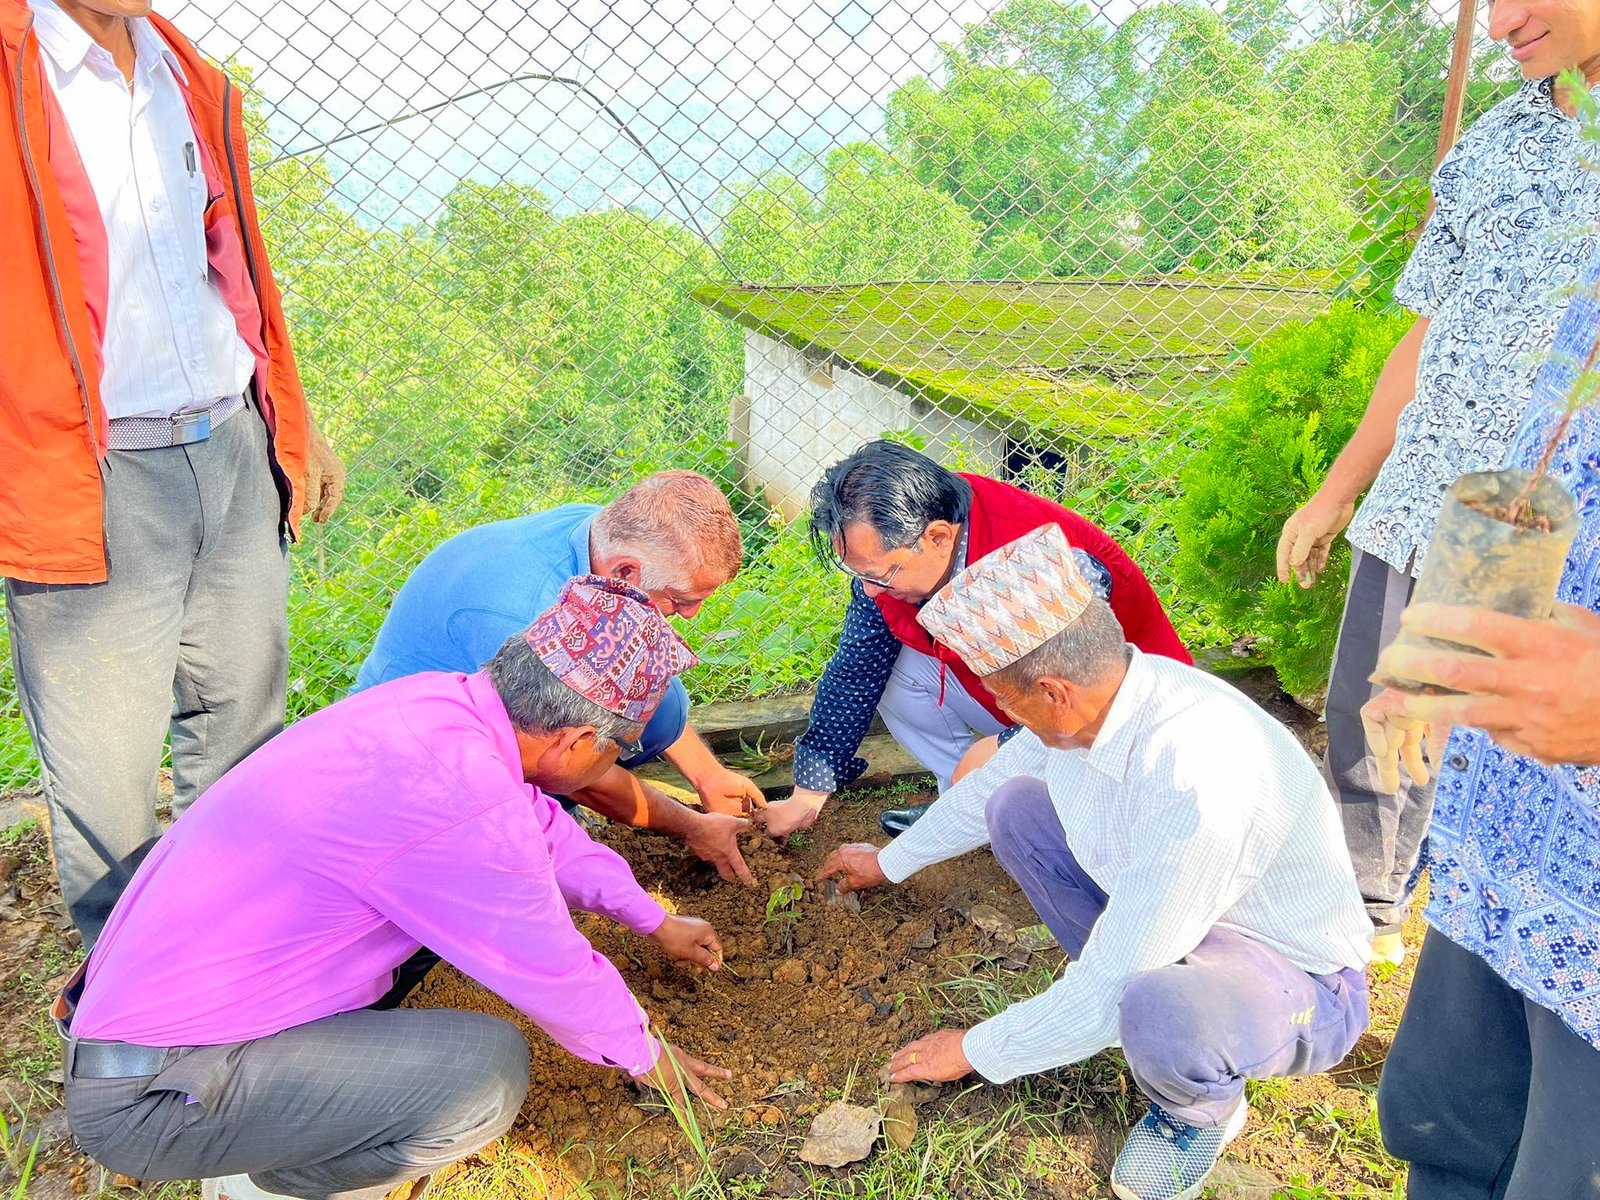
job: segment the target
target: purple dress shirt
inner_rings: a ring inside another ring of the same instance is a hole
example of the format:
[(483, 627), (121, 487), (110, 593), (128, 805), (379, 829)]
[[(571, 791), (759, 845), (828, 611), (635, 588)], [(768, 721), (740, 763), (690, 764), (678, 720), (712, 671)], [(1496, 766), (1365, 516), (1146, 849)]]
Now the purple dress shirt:
[(390, 987), (392, 971), (423, 944), (511, 1002), (567, 1050), (589, 1061), (639, 1072), (654, 1064), (658, 1051), (641, 1009), (616, 970), (574, 927), (571, 907), (606, 915), (643, 936), (659, 928), (665, 910), (645, 893), (620, 855), (595, 843), (555, 801), (524, 781), (511, 720), (486, 674), (422, 673), (356, 694), (296, 724), (250, 756), (205, 793), (150, 853), (117, 905), (90, 959), (84, 995), (73, 1023), (75, 1036), (157, 1046), (214, 1045), (245, 1041), (373, 1003)]

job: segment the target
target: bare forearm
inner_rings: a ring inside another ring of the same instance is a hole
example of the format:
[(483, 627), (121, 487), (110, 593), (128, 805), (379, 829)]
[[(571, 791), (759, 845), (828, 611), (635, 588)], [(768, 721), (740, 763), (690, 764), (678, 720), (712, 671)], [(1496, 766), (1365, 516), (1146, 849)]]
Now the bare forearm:
[(698, 787), (700, 782), (721, 769), (721, 764), (709, 747), (693, 728), (686, 726), (682, 735), (665, 752), (665, 757), (691, 784)]
[(681, 837), (685, 834), (691, 813), (685, 806), (646, 784), (631, 772), (619, 766), (613, 766), (597, 783), (575, 794), (575, 799), (609, 819), (637, 827), (652, 829)]
[(1390, 354), (1375, 386), (1372, 397), (1355, 432), (1330, 468), (1319, 490), (1329, 497), (1344, 501), (1353, 501), (1372, 483), (1393, 447), (1399, 415), (1415, 395), (1417, 371), (1421, 347), (1429, 323), (1426, 318), (1419, 318)]

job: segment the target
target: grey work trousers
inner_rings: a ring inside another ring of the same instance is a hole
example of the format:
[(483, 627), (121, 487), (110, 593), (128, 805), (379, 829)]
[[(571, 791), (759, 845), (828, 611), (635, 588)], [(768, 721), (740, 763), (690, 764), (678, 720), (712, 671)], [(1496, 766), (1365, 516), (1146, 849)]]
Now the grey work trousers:
[(376, 1200), (400, 1183), (430, 1174), (496, 1140), (513, 1125), (528, 1087), (529, 1047), (513, 1025), (491, 1016), (447, 1009), (346, 1012), (252, 1041), (211, 1047), (172, 1049), (158, 1075), (119, 1079), (80, 1078), (76, 1070), (77, 1042), (68, 1042), (66, 1096), (71, 1131), (84, 1151), (111, 1170), (144, 1180), (194, 1179), (246, 1173), (265, 1190), (308, 1200)]
[(1356, 876), (1369, 913), (1379, 933), (1397, 933), (1404, 921), (1417, 865), (1431, 817), (1433, 784), (1419, 786), (1403, 770), (1400, 789), (1392, 795), (1378, 791), (1376, 765), (1367, 748), (1359, 709), (1381, 690), (1369, 681), (1380, 652), (1394, 637), (1414, 583), (1411, 576), (1358, 549), (1354, 554), (1347, 598), (1335, 651), (1325, 709), (1328, 745), (1322, 768), (1338, 807)]
[(1430, 927), (1424, 941), (1405, 1011), (1383, 1069), (1378, 1095), (1378, 1113), (1385, 1144), (1391, 1153), (1410, 1164), (1407, 1196), (1414, 1200), (1600, 1200), (1600, 1137), (1595, 1128), (1600, 1109), (1600, 1050), (1573, 1031), (1559, 1015), (1517, 992), (1486, 961)]
[(176, 817), (213, 782), (284, 726), (287, 667), (287, 566), (280, 519), (280, 496), (269, 467), (266, 429), (249, 405), (212, 431), (210, 439), (178, 447), (108, 453), (103, 469), (108, 578), (103, 584), (61, 585), (5, 580), (6, 606), (19, 701), (39, 757), (57, 870), (71, 916), (90, 948), (139, 862), (161, 834), (155, 814), (158, 773), (170, 730)]

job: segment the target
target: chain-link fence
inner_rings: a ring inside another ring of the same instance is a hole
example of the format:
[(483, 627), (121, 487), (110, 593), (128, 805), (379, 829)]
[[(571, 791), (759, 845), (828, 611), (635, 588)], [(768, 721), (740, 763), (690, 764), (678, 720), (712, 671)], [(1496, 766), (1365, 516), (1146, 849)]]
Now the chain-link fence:
[[(1371, 283), (1371, 241), (1418, 214), (1438, 135), (1456, 6), (1447, 0), (1108, 0), (664, 0), (402, 3), (395, 0), (271, 0), (262, 6), (187, 4), (167, 14), (246, 86), (259, 203), (310, 400), (351, 471), (347, 501), (333, 524), (308, 530), (293, 559), (291, 707), (299, 714), (342, 696), (405, 574), (444, 537), (481, 521), (614, 494), (641, 473), (668, 466), (698, 467), (741, 492), (748, 567), (686, 630), (704, 660), (690, 684), (700, 698), (729, 698), (808, 686), (830, 653), (846, 589), (810, 561), (799, 529), (786, 527), (822, 466), (885, 432), (1054, 495), (1112, 531), (1154, 579), (1192, 643), (1218, 637), (1169, 585), (1175, 481), (1244, 346)], [(34, 770), (9, 677), (0, 682), (0, 788), (27, 783)], [(1468, 119), (1508, 88), (1479, 59), (1469, 94)]]

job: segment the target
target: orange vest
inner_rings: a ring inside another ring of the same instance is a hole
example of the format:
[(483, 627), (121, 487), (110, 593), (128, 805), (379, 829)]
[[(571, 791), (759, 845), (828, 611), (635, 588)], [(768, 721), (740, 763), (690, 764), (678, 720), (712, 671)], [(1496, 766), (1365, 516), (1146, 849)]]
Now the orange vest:
[[(107, 580), (102, 476), (110, 425), (99, 393), (101, 338), (106, 301), (105, 235), (87, 178), (43, 70), (31, 12), (23, 0), (0, 0), (0, 244), (5, 247), (0, 299), (0, 576), (37, 583), (95, 583)], [(206, 239), (213, 276), (257, 362), (253, 391), (269, 433), (271, 468), (283, 499), (283, 517), (292, 538), (297, 530), (307, 449), (307, 412), (277, 288), (270, 271), (251, 189), (239, 91), (169, 23), (152, 15), (151, 22), (182, 64), (188, 81), (185, 95), (212, 194), (221, 196), (206, 213)]]

